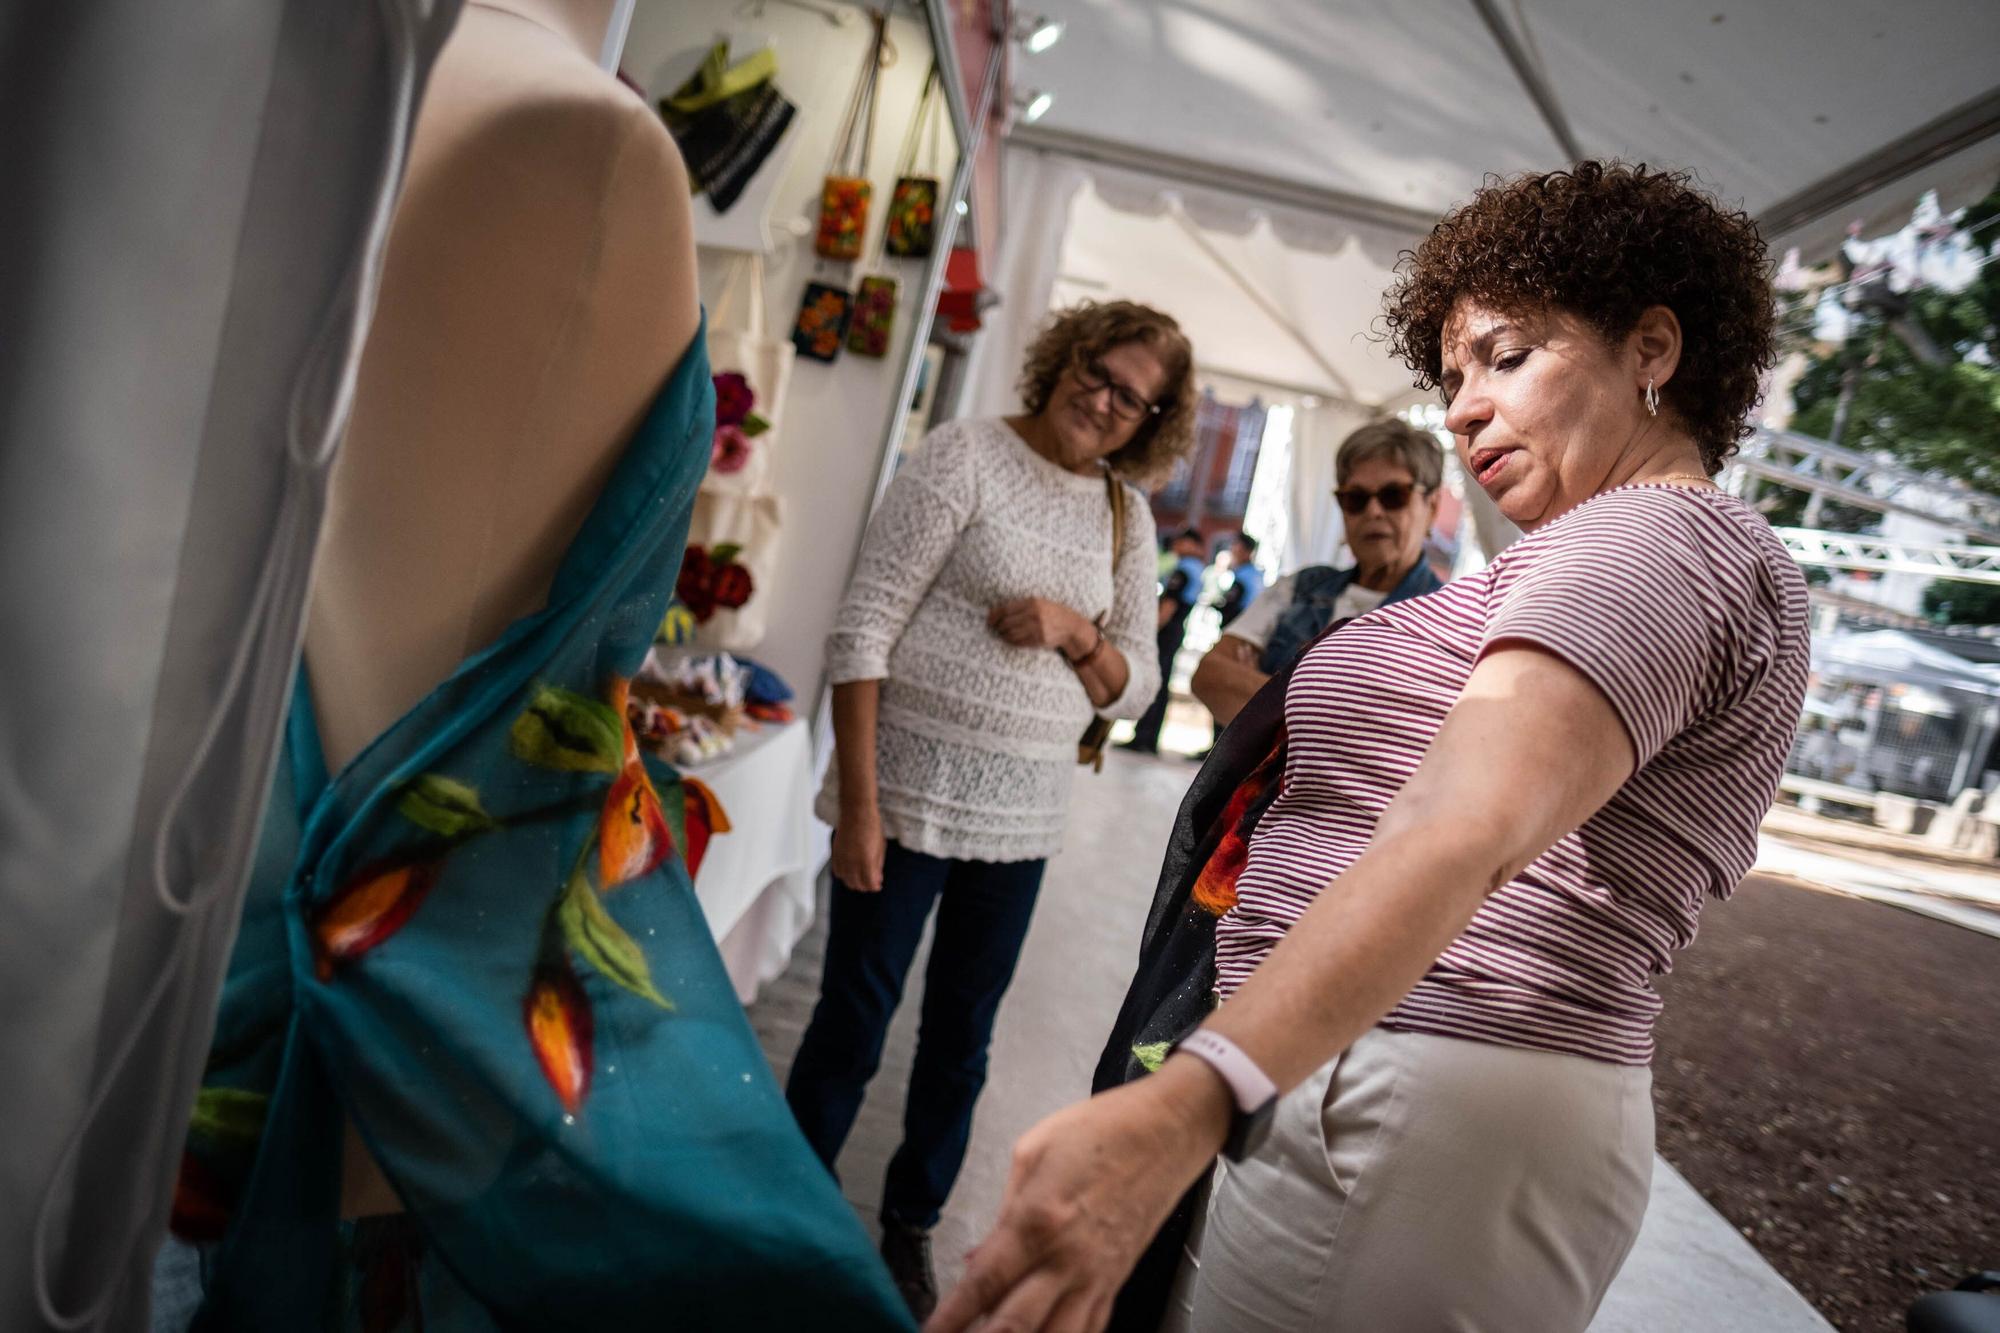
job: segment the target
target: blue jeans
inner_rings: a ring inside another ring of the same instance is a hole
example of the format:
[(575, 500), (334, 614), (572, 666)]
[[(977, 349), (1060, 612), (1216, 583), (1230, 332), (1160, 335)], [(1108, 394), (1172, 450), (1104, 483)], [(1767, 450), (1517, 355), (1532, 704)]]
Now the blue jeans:
[(1046, 864), (1043, 860), (1003, 863), (952, 860), (910, 851), (892, 841), (887, 845), (880, 893), (862, 893), (834, 880), (829, 935), (818, 1003), (792, 1065), (786, 1097), (812, 1149), (831, 1170), (862, 1103), (867, 1084), (879, 1065), (884, 1041), (933, 903), (939, 912), (926, 979), (919, 1039), (905, 1105), (904, 1137), (886, 1171), (882, 1218), (921, 1228), (935, 1225), (965, 1156), (974, 1105), (985, 1080), (990, 1036), (999, 1004), (1013, 975)]

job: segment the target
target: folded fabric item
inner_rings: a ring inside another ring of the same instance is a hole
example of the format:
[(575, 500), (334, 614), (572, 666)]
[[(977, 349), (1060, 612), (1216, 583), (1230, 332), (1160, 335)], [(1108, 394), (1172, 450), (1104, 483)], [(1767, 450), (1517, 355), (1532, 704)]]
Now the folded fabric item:
[(795, 696), (795, 692), (778, 673), (758, 662), (740, 655), (734, 655), (734, 662), (749, 673), (744, 692), (745, 701), (750, 704), (788, 704)]

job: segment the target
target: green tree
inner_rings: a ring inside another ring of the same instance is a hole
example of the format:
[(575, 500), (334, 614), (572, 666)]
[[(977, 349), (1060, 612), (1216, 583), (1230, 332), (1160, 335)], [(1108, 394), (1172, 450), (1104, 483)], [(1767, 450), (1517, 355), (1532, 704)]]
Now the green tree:
[[(1844, 377), (1852, 370), (1856, 384), (1839, 442), (1856, 450), (1884, 450), (1910, 466), (1951, 475), (1983, 490), (2000, 492), (2000, 263), (1988, 263), (1965, 291), (1955, 294), (1925, 288), (1877, 304), (1841, 348), (1813, 359), (1795, 391), (1795, 428), (1811, 436), (1832, 437)], [(1964, 214), (1980, 247), (1991, 247), (2000, 237), (2000, 185)]]
[(1923, 611), (1926, 616), (1941, 623), (1971, 625), (2000, 625), (2000, 585), (1976, 583), (1952, 580), (1937, 580), (1925, 588), (1922, 601)]

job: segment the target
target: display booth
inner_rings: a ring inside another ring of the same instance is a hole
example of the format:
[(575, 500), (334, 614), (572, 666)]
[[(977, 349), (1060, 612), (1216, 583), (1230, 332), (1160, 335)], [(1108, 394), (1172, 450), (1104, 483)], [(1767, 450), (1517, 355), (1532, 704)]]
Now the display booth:
[(663, 638), (690, 656), (724, 651), (755, 660), (791, 686), (796, 719), (737, 732), (733, 749), (687, 765), (715, 790), (734, 827), (714, 843), (695, 884), (743, 998), (781, 968), (813, 915), (813, 888), (830, 836), (809, 811), (825, 755), (812, 742), (824, 647), (872, 506), (890, 470), (920, 387), (930, 320), (971, 172), (960, 146), (974, 139), (953, 25), (964, 16), (936, 4), (879, 8), (811, 0), (639, 2), (620, 61), (623, 74), (662, 112), (693, 172), (702, 290), (718, 392), (718, 428), (711, 468), (696, 504), (688, 560)]

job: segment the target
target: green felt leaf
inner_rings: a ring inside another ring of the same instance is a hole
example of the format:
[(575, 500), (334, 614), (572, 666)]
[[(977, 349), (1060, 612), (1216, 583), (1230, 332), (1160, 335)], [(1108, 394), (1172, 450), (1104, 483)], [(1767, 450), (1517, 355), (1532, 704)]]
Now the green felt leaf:
[(718, 566), (727, 564), (735, 560), (741, 553), (744, 547), (739, 543), (721, 543), (710, 549), (709, 556), (711, 563)]
[(496, 827), (497, 823), (483, 808), (475, 787), (442, 774), (428, 773), (420, 776), (407, 785), (397, 803), (397, 809), (403, 816), (419, 826), (448, 838), (460, 838)]
[(740, 428), (745, 436), (753, 439), (771, 430), (771, 423), (754, 412), (750, 412), (742, 421)]
[(254, 1144), (262, 1134), (269, 1098), (265, 1093), (226, 1087), (201, 1087), (189, 1128), (193, 1134), (208, 1141), (233, 1146)]
[(515, 757), (537, 766), (566, 771), (617, 772), (623, 760), (623, 724), (614, 709), (595, 699), (559, 687), (541, 686), (510, 730), (510, 748)]
[(1132, 1048), (1133, 1055), (1149, 1073), (1157, 1072), (1172, 1049), (1172, 1044), (1165, 1042), (1135, 1044)]
[(670, 1011), (674, 1006), (654, 987), (645, 955), (636, 941), (612, 919), (581, 868), (574, 875), (559, 908), (559, 920), (567, 942), (598, 973), (623, 988)]
[(685, 787), (677, 770), (647, 754), (645, 758), (646, 768), (660, 800), (663, 813), (671, 835), (674, 851), (685, 860), (687, 844)]

